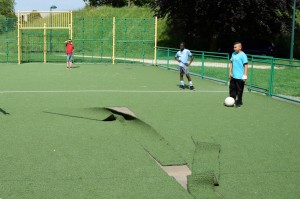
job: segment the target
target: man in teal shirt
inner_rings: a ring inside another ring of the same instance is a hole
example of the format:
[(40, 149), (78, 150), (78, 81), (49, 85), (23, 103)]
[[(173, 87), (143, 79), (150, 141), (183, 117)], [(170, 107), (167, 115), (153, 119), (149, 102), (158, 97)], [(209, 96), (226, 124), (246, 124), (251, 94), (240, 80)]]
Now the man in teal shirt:
[(242, 45), (240, 42), (236, 42), (235, 44), (234, 42), (234, 51), (235, 51), (232, 55), (230, 65), (229, 77), (230, 79), (230, 84), (229, 88), (230, 92), (230, 97), (234, 98), (236, 100), (234, 105), (238, 108), (240, 108), (243, 103), (242, 99), (245, 82), (247, 80), (248, 66), (248, 60), (247, 56), (242, 50)]

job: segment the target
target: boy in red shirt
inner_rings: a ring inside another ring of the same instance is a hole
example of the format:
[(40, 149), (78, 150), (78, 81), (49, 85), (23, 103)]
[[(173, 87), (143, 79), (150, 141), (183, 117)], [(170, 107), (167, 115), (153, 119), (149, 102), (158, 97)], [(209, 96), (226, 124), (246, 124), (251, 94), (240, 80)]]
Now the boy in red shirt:
[(74, 46), (72, 43), (72, 40), (70, 39), (64, 42), (66, 45), (67, 62), (67, 68), (70, 68), (68, 69), (72, 68), (72, 58), (73, 54)]

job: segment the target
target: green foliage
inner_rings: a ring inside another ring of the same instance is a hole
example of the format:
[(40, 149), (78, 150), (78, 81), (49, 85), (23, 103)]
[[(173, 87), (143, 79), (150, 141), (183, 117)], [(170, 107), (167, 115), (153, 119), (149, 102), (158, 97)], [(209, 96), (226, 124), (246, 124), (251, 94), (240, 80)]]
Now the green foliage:
[(14, 11), (15, 0), (0, 0), (0, 15), (2, 15), (8, 18), (14, 18), (16, 17)]
[(42, 18), (41, 14), (36, 10), (33, 10), (28, 16), (28, 20), (30, 21)]
[(154, 0), (133, 0), (131, 1), (135, 4), (133, 5), (140, 6), (146, 6), (152, 4), (150, 3), (154, 3)]
[(94, 7), (97, 7), (105, 5), (112, 5), (114, 7), (125, 7), (123, 6), (127, 5), (127, 0), (82, 0), (87, 3), (87, 5)]
[(88, 5), (94, 7), (96, 7), (109, 4), (110, 2), (111, 4), (111, 0), (82, 0)]
[(186, 40), (188, 44), (191, 48), (205, 50), (217, 50), (216, 42), (223, 43), (227, 42), (231, 43), (236, 40), (251, 39), (273, 39), (278, 35), (290, 32), (291, 22), (292, 0), (283, 0), (269, 1), (255, 0), (235, 1), (225, 0), (221, 1), (217, 0), (198, 0), (200, 1), (189, 0), (157, 1), (152, 5), (152, 9), (155, 11), (156, 15), (162, 18), (166, 17), (170, 27), (168, 34), (172, 36), (171, 40)]
[(112, 0), (111, 3), (113, 7), (123, 7), (127, 5), (127, 0)]

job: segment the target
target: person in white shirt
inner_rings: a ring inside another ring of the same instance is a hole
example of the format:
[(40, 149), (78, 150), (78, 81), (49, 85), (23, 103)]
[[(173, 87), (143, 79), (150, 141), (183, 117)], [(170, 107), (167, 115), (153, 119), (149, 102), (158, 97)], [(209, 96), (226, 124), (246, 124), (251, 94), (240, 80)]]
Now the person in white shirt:
[[(185, 48), (185, 44), (186, 43), (182, 42), (180, 44), (180, 50), (176, 53), (175, 58), (175, 60), (177, 60), (179, 64), (179, 68), (178, 70), (180, 74), (180, 89), (185, 89), (185, 84), (183, 78), (184, 74), (185, 74), (189, 82), (189, 89), (191, 90), (195, 90), (192, 81), (189, 71), (189, 67), (192, 63), (194, 59), (194, 58), (190, 50), (186, 49)], [(189, 57), (191, 58), (189, 62)]]

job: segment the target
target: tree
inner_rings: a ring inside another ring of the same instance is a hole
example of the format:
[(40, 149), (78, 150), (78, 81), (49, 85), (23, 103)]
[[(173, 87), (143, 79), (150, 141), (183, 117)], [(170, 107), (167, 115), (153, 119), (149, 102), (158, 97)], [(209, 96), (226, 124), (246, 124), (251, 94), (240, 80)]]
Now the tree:
[(170, 26), (170, 33), (176, 33), (176, 36), (186, 41), (193, 47), (199, 49), (199, 45), (201, 45), (201, 50), (216, 50), (216, 42), (224, 43), (228, 41), (248, 39), (265, 38), (273, 38), (277, 35), (286, 33), (290, 31), (291, 24), (292, 2), (294, 0), (245, 0), (241, 1), (223, 0), (175, 0), (171, 1), (161, 0), (156, 0), (151, 6), (157, 16), (162, 18), (167, 17), (168, 23)]
[(0, 0), (0, 15), (2, 15), (8, 18), (14, 18), (16, 17), (14, 11), (15, 0)]
[(28, 16), (28, 21), (31, 21), (42, 18), (41, 14), (36, 10), (34, 10), (31, 12), (30, 13)]
[(133, 5), (140, 6), (146, 6), (152, 4), (150, 3), (154, 3), (154, 0), (133, 0), (131, 1), (135, 4)]
[(126, 5), (127, 5), (127, 0), (83, 0), (86, 4), (90, 6), (95, 7), (106, 5), (112, 5), (114, 7), (122, 7)]

